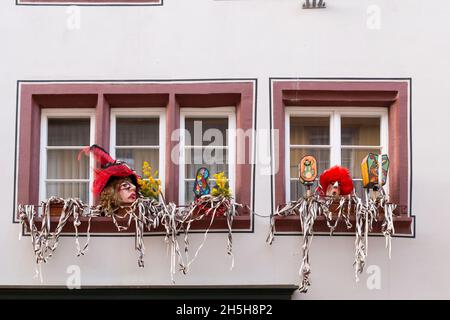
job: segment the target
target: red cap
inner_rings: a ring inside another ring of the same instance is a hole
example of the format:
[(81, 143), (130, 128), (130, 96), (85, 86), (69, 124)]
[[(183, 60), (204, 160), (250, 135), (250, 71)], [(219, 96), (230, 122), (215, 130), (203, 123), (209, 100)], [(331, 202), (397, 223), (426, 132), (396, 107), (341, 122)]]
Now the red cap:
[(93, 154), (95, 160), (100, 164), (100, 168), (96, 168), (94, 171), (94, 175), (93, 190), (94, 195), (99, 195), (103, 190), (107, 184), (111, 177), (129, 177), (135, 185), (137, 189), (139, 189), (138, 180), (140, 178), (133, 169), (130, 168), (125, 162), (119, 161), (114, 160), (104, 149), (99, 146), (94, 144), (94, 145), (85, 148), (79, 153), (78, 158), (79, 160), (82, 153), (86, 155)]
[(353, 190), (353, 182), (351, 178), (349, 170), (346, 167), (335, 166), (331, 168), (324, 171), (320, 176), (320, 184), (318, 188), (321, 195), (325, 194), (329, 184), (333, 184), (336, 182), (338, 182), (340, 189), (340, 195), (346, 195), (350, 194)]

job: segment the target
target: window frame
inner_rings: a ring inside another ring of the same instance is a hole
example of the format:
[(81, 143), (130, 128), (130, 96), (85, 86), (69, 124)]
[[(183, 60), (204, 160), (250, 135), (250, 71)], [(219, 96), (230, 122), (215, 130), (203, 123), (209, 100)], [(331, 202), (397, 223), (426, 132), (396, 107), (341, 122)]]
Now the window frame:
[(130, 108), (111, 108), (110, 115), (110, 153), (113, 158), (116, 159), (116, 123), (117, 117), (122, 118), (133, 118), (137, 117), (150, 118), (159, 118), (159, 143), (158, 147), (159, 151), (159, 161), (158, 174), (162, 192), (164, 195), (165, 187), (165, 170), (164, 163), (165, 165), (166, 147), (166, 110), (163, 108), (138, 108), (134, 109)]
[(72, 6), (74, 5), (79, 6), (163, 6), (163, 0), (16, 0), (16, 5), (31, 5), (54, 6)]
[[(88, 118), (90, 122), (90, 133), (89, 137), (91, 146), (94, 142), (95, 136), (95, 114), (94, 110), (77, 108), (42, 108), (41, 111), (40, 136), (40, 158), (39, 165), (40, 163), (39, 174), (39, 201), (42, 201), (47, 198), (46, 193), (47, 171), (48, 124), (48, 120), (58, 118), (63, 119), (84, 118)], [(92, 192), (93, 176), (93, 168), (94, 164), (93, 157), (90, 157), (89, 162), (89, 184), (88, 188), (89, 200), (89, 205), (93, 205), (94, 201)], [(62, 180), (72, 180), (70, 179), (59, 179)], [(78, 145), (73, 147), (79, 147)]]
[[(19, 223), (17, 208), (19, 204), (39, 205), (39, 187), (40, 165), (37, 160), (40, 156), (40, 128), (41, 110), (45, 108), (75, 108), (88, 109), (95, 113), (95, 143), (110, 151), (110, 112), (115, 108), (135, 109), (140, 108), (162, 108), (166, 110), (166, 134), (165, 159), (170, 159), (179, 141), (171, 135), (179, 129), (180, 111), (186, 108), (213, 108), (227, 106), (235, 106), (236, 118), (236, 127), (250, 134), (236, 137), (236, 159), (246, 159), (241, 163), (236, 163), (234, 201), (248, 206), (237, 208), (239, 214), (234, 218), (233, 229), (242, 232), (253, 232), (254, 224), (252, 211), (255, 203), (254, 193), (255, 163), (256, 156), (255, 147), (255, 135), (257, 106), (256, 101), (257, 79), (253, 78), (243, 79), (196, 79), (163, 81), (157, 80), (17, 80), (15, 176), (13, 199), (12, 222)], [(179, 205), (178, 196), (179, 169), (177, 161), (165, 161), (165, 200)], [(117, 237), (134, 235), (132, 226), (129, 232), (118, 232), (114, 225), (106, 218), (91, 221), (91, 235), (109, 235)], [(212, 232), (226, 232), (228, 226), (226, 218), (221, 216), (214, 219), (212, 226), (207, 218), (193, 222), (190, 230), (194, 232), (210, 228)], [(64, 234), (73, 234), (73, 224), (67, 224), (63, 231)], [(149, 231), (149, 234), (164, 235), (163, 228)], [(57, 223), (58, 217), (51, 216), (52, 228)], [(82, 224), (79, 228), (80, 233), (86, 232), (86, 224)]]
[[(341, 153), (342, 148), (346, 146), (341, 144), (341, 121), (342, 117), (353, 117), (376, 118), (380, 118), (380, 147), (382, 155), (388, 153), (389, 147), (389, 135), (388, 112), (387, 108), (371, 107), (325, 107), (294, 106), (285, 108), (285, 199), (286, 203), (291, 201), (290, 186), (292, 179), (290, 176), (290, 152), (291, 148), (290, 139), (290, 117), (329, 117), (329, 130), (330, 138), (329, 145), (321, 145), (322, 148), (328, 147), (330, 152), (330, 167), (337, 165), (341, 165), (342, 158)], [(389, 183), (387, 180), (385, 189), (388, 193)], [(360, 146), (366, 149), (365, 146)], [(362, 180), (360, 179), (352, 179), (355, 180)]]
[[(389, 149), (390, 164), (389, 179), (390, 201), (397, 204), (396, 215), (394, 219), (395, 237), (415, 237), (415, 217), (411, 211), (411, 185), (412, 181), (411, 168), (411, 124), (412, 78), (315, 78), (301, 77), (299, 78), (270, 78), (270, 98), (269, 123), (272, 130), (271, 148), (272, 162), (272, 191), (271, 195), (272, 203), (271, 209), (273, 214), (278, 208), (286, 203), (285, 191), (286, 187), (285, 170), (285, 113), (283, 109), (294, 106), (308, 106), (320, 109), (324, 107), (360, 107), (364, 109), (374, 107), (386, 108), (388, 113)], [(275, 216), (274, 222), (276, 234), (295, 235), (301, 234), (302, 230), (298, 216), (293, 215), (285, 217)], [(314, 230), (316, 234), (329, 235), (329, 229), (324, 217), (319, 217), (315, 223)], [(335, 230), (334, 235), (347, 235), (354, 232), (354, 223), (352, 229), (347, 229), (345, 224), (340, 223)], [(372, 235), (382, 235), (382, 223), (378, 220), (374, 226)]]
[(186, 180), (185, 173), (186, 168), (185, 159), (185, 122), (186, 118), (194, 117), (209, 118), (228, 118), (228, 130), (227, 134), (228, 142), (228, 168), (229, 172), (228, 177), (230, 189), (234, 194), (235, 190), (236, 160), (236, 139), (235, 135), (236, 131), (236, 112), (234, 107), (220, 107), (208, 108), (202, 107), (204, 108), (182, 108), (180, 111), (180, 125), (179, 164), (179, 191), (178, 200), (180, 205), (186, 204), (185, 193), (185, 184)]

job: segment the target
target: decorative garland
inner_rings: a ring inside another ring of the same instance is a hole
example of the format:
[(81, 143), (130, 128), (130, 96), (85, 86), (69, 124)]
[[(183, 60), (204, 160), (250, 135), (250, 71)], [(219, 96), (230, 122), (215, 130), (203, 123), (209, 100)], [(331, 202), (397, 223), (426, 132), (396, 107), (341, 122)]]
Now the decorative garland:
[[(306, 293), (311, 284), (310, 279), (311, 268), (310, 266), (309, 251), (313, 235), (314, 222), (318, 217), (323, 216), (332, 236), (342, 218), (348, 230), (352, 228), (350, 217), (353, 213), (355, 217), (355, 255), (354, 264), (356, 281), (359, 281), (359, 275), (363, 272), (368, 252), (368, 237), (374, 224), (381, 216), (380, 212), (383, 211), (382, 232), (386, 240), (386, 245), (391, 259), (391, 240), (395, 232), (393, 220), (394, 212), (397, 205), (389, 202), (389, 197), (381, 186), (386, 182), (387, 168), (382, 173), (377, 171), (376, 179), (380, 184), (369, 184), (365, 181), (370, 178), (373, 183), (374, 177), (362, 177), (366, 192), (364, 201), (355, 194), (348, 172), (345, 168), (335, 167), (325, 171), (321, 176), (319, 187), (313, 194), (311, 190), (312, 183), (315, 179), (317, 174), (316, 161), (313, 156), (305, 156), (299, 165), (300, 181), (305, 185), (307, 190), (306, 195), (277, 208), (276, 212), (271, 216), (270, 231), (266, 241), (271, 245), (275, 234), (275, 216), (299, 215), (303, 236), (302, 252), (303, 256), (299, 272), (301, 280), (299, 288), (300, 292)], [(333, 190), (345, 185), (349, 180), (351, 184), (351, 194), (342, 194), (338, 192), (336, 197)], [(330, 209), (334, 203), (338, 203), (337, 209), (332, 211)], [(387, 156), (383, 155), (383, 161), (388, 161)], [(338, 215), (333, 222), (333, 213)], [(369, 154), (368, 157), (375, 158), (375, 155)], [(378, 161), (372, 165), (378, 166)]]
[[(90, 207), (78, 199), (66, 199), (51, 197), (40, 205), (42, 213), (39, 213), (35, 205), (18, 205), (18, 214), (23, 230), (29, 230), (36, 261), (36, 275), (40, 275), (42, 281), (41, 264), (46, 262), (50, 259), (58, 245), (60, 234), (72, 217), (75, 231), (75, 240), (77, 248), (77, 256), (83, 255), (88, 249), (90, 237), (91, 220), (101, 216), (109, 217), (119, 232), (129, 230), (133, 222), (135, 226), (135, 248), (138, 253), (138, 267), (144, 267), (144, 258), (145, 248), (143, 238), (145, 230), (151, 231), (161, 226), (165, 229), (165, 240), (171, 253), (171, 279), (173, 283), (177, 261), (181, 272), (186, 274), (190, 266), (194, 262), (207, 239), (208, 232), (212, 226), (216, 216), (225, 216), (227, 221), (228, 233), (227, 253), (232, 257), (231, 270), (234, 266), (234, 258), (232, 250), (232, 225), (234, 217), (238, 214), (238, 208), (243, 208), (248, 206), (233, 202), (232, 198), (229, 193), (215, 193), (215, 195), (207, 194), (200, 196), (187, 206), (179, 207), (170, 202), (166, 204), (163, 196), (161, 202), (151, 198), (139, 198), (127, 207), (121, 207), (109, 212), (100, 206)], [(202, 243), (197, 248), (193, 257), (189, 259), (189, 242), (188, 235), (193, 222), (204, 219), (211, 216), (210, 224), (205, 231)], [(55, 231), (51, 232), (51, 221), (50, 210), (53, 205), (63, 206)], [(82, 249), (79, 242), (79, 234), (78, 229), (82, 222), (81, 217), (88, 219), (87, 236), (86, 242)], [(179, 237), (179, 233), (184, 233), (184, 255), (182, 252)], [(125, 224), (119, 224), (118, 219), (125, 220)], [(126, 210), (123, 214), (119, 214), (120, 209)]]
[[(94, 181), (94, 193), (101, 196), (101, 205), (90, 207), (77, 198), (64, 199), (52, 197), (40, 204), (41, 212), (33, 205), (18, 205), (18, 214), (23, 230), (29, 229), (36, 262), (36, 275), (42, 279), (41, 265), (51, 258), (58, 245), (60, 234), (71, 218), (74, 227), (77, 256), (84, 255), (89, 246), (91, 221), (99, 217), (110, 217), (118, 232), (129, 230), (133, 222), (135, 227), (135, 248), (138, 253), (138, 267), (144, 267), (145, 246), (143, 239), (145, 230), (151, 231), (161, 227), (165, 230), (165, 241), (171, 254), (170, 273), (173, 283), (177, 264), (181, 273), (186, 274), (206, 242), (208, 234), (217, 216), (226, 217), (228, 231), (227, 244), (227, 252), (231, 257), (231, 270), (234, 266), (232, 231), (232, 225), (239, 208), (250, 210), (248, 206), (234, 202), (229, 188), (228, 181), (223, 172), (214, 174), (215, 185), (210, 191), (209, 180), (209, 170), (205, 168), (198, 169), (193, 190), (195, 198), (188, 206), (178, 206), (172, 202), (167, 203), (161, 191), (160, 182), (148, 162), (144, 163), (143, 172), (147, 179), (140, 178), (125, 163), (112, 159), (106, 151), (98, 146), (94, 145), (85, 149), (81, 153), (92, 153), (101, 163), (103, 169), (96, 171), (97, 177)], [(363, 272), (368, 252), (368, 236), (372, 229), (373, 223), (379, 220), (381, 209), (383, 213), (382, 232), (385, 237), (390, 259), (392, 237), (395, 233), (393, 220), (393, 216), (396, 205), (389, 202), (389, 198), (382, 187), (386, 182), (389, 163), (387, 155), (368, 154), (361, 165), (365, 191), (365, 201), (355, 194), (352, 181), (348, 169), (336, 166), (323, 172), (320, 177), (319, 187), (313, 192), (311, 188), (317, 176), (317, 160), (311, 156), (304, 157), (299, 164), (299, 180), (306, 188), (306, 194), (297, 199), (277, 208), (276, 212), (271, 216), (270, 231), (267, 240), (272, 245), (275, 233), (275, 216), (298, 215), (303, 233), (302, 260), (299, 272), (301, 279), (299, 290), (306, 293), (311, 283), (310, 278), (311, 270), (309, 251), (314, 233), (314, 224), (318, 217), (323, 216), (332, 235), (342, 219), (348, 229), (353, 228), (350, 218), (354, 213), (355, 221), (355, 255), (354, 264), (356, 281), (360, 281), (358, 275)], [(192, 223), (210, 217), (210, 222), (204, 233), (203, 239), (191, 259), (189, 255), (189, 233)], [(50, 212), (53, 205), (62, 206), (57, 225), (53, 233), (51, 229), (51, 217)], [(82, 222), (82, 218), (87, 219), (86, 244), (81, 248), (79, 241), (79, 227)], [(116, 196), (117, 192), (126, 194), (125, 198), (128, 202), (120, 202)], [(179, 238), (180, 233), (184, 233), (183, 242), (183, 251)], [(118, 219), (127, 221), (122, 226)], [(330, 209), (337, 204), (336, 210)]]

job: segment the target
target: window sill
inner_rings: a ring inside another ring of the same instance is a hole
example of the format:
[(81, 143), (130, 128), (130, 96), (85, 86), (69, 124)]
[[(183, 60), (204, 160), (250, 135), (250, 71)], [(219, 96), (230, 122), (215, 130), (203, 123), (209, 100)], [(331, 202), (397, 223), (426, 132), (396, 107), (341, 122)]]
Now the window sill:
[[(90, 232), (92, 234), (101, 233), (128, 234), (132, 233), (134, 236), (135, 228), (134, 220), (131, 222), (130, 227), (126, 230), (118, 231), (111, 217), (101, 216), (101, 217), (92, 217)], [(228, 230), (227, 218), (224, 216), (215, 215), (212, 225), (211, 222), (212, 215), (208, 215), (200, 219), (192, 222), (190, 228), (190, 232), (203, 231), (210, 227), (210, 230), (218, 232)], [(251, 230), (251, 219), (250, 210), (247, 208), (238, 208), (238, 215), (233, 218), (232, 230)], [(51, 231), (54, 231), (59, 221), (61, 211), (64, 206), (54, 204), (50, 210), (50, 219)], [(75, 231), (73, 224), (73, 218), (71, 217), (62, 230), (62, 234), (73, 234)], [(80, 234), (87, 232), (89, 217), (80, 217), (81, 225), (77, 227)], [(165, 228), (161, 225), (156, 228), (149, 231), (145, 230), (145, 234), (152, 234), (165, 233)], [(116, 217), (117, 224), (124, 227), (128, 222), (128, 217), (122, 218)], [(35, 220), (39, 229), (42, 219), (42, 218), (35, 219)], [(117, 215), (122, 216), (125, 214), (125, 209), (121, 209)], [(196, 218), (201, 215), (201, 211), (195, 214)]]

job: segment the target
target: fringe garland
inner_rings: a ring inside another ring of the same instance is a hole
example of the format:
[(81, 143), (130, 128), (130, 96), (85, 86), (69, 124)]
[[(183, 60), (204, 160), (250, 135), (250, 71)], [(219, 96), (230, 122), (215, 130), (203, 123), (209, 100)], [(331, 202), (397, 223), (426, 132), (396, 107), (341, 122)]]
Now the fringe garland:
[(200, 251), (206, 242), (208, 233), (214, 221), (215, 217), (221, 215), (226, 217), (228, 231), (227, 242), (227, 254), (231, 256), (231, 265), (230, 270), (234, 269), (234, 257), (232, 249), (232, 225), (234, 217), (237, 215), (237, 209), (239, 208), (248, 207), (241, 204), (237, 203), (231, 201), (231, 198), (222, 196), (203, 195), (190, 204), (190, 205), (186, 210), (187, 214), (184, 216), (188, 217), (185, 232), (186, 238), (191, 226), (192, 222), (203, 219), (208, 216), (211, 216), (210, 223), (205, 232), (203, 240), (195, 252), (193, 258), (189, 261), (187, 245), (185, 246), (186, 260), (185, 269), (182, 271), (185, 273), (193, 262), (195, 261)]
[[(369, 234), (372, 230), (373, 223), (376, 222), (379, 215), (379, 209), (383, 209), (384, 213), (384, 219), (382, 225), (382, 232), (386, 240), (386, 246), (389, 251), (389, 258), (391, 258), (391, 243), (392, 237), (395, 233), (393, 219), (394, 212), (396, 205), (390, 202), (383, 188), (376, 198), (372, 199), (368, 191), (366, 191), (366, 202), (354, 194), (340, 197), (338, 206), (336, 210), (330, 210), (331, 205), (337, 200), (333, 198), (320, 196), (315, 194), (292, 201), (285, 205), (278, 207), (275, 213), (271, 216), (270, 231), (266, 240), (269, 244), (273, 243), (275, 232), (275, 216), (281, 216), (298, 215), (303, 233), (303, 239), (302, 250), (303, 256), (299, 274), (301, 278), (299, 288), (299, 292), (306, 293), (311, 283), (310, 280), (311, 269), (310, 265), (309, 252), (313, 236), (313, 229), (315, 220), (320, 216), (324, 217), (332, 235), (341, 220), (343, 220), (347, 229), (353, 228), (350, 219), (353, 207), (355, 214), (355, 257), (354, 264), (356, 281), (360, 281), (358, 275), (363, 272), (368, 252), (368, 238)], [(334, 217), (333, 218), (333, 214), (338, 214)]]
[[(55, 197), (51, 197), (47, 201), (41, 204), (42, 210), (42, 214), (37, 213), (35, 206), (31, 205), (18, 205), (18, 211), (19, 217), (23, 231), (27, 226), (30, 231), (30, 236), (34, 251), (36, 263), (36, 277), (39, 276), (42, 283), (41, 264), (46, 262), (51, 258), (59, 243), (59, 238), (64, 227), (67, 223), (69, 218), (73, 217), (73, 224), (75, 231), (75, 240), (77, 251), (77, 256), (83, 255), (88, 249), (90, 239), (89, 234), (92, 215), (93, 216), (97, 214), (93, 211), (86, 214), (83, 203), (78, 199), (64, 199)], [(80, 246), (78, 228), (81, 225), (80, 216), (88, 217), (88, 236), (82, 250)], [(51, 220), (50, 213), (51, 206), (55, 204), (63, 205), (59, 220), (54, 232), (50, 231)], [(40, 231), (36, 225), (36, 218), (42, 221)]]
[[(22, 231), (29, 230), (36, 261), (36, 276), (40, 276), (42, 282), (41, 264), (47, 262), (52, 256), (58, 245), (60, 236), (69, 219), (72, 218), (75, 232), (75, 240), (77, 251), (77, 256), (84, 255), (89, 248), (91, 219), (102, 216), (110, 217), (113, 223), (119, 232), (129, 230), (133, 221), (135, 226), (135, 248), (138, 253), (138, 267), (144, 267), (144, 261), (145, 247), (143, 239), (145, 229), (150, 231), (162, 226), (165, 231), (165, 241), (171, 256), (171, 265), (170, 269), (171, 279), (173, 283), (177, 262), (181, 271), (186, 274), (190, 266), (195, 260), (207, 240), (207, 236), (216, 216), (226, 216), (228, 230), (227, 245), (227, 253), (232, 257), (231, 270), (234, 266), (234, 256), (232, 250), (232, 224), (238, 208), (248, 207), (241, 204), (235, 203), (229, 197), (205, 195), (197, 199), (186, 207), (178, 207), (172, 203), (166, 204), (163, 197), (161, 202), (147, 198), (139, 198), (130, 206), (125, 208), (125, 213), (119, 214), (119, 209), (112, 212), (106, 212), (99, 206), (92, 208), (84, 204), (78, 199), (71, 198), (67, 199), (52, 197), (40, 205), (42, 213), (39, 213), (34, 205), (18, 205), (18, 212), (19, 218), (22, 225)], [(193, 222), (204, 219), (209, 216), (211, 217), (210, 223), (205, 232), (203, 240), (195, 252), (194, 256), (189, 260), (189, 243), (188, 234)], [(51, 223), (50, 208), (55, 205), (63, 206), (55, 231), (51, 233)], [(82, 222), (81, 218), (87, 218), (86, 242), (81, 249), (78, 229)], [(184, 256), (179, 241), (178, 236), (184, 230)], [(119, 220), (125, 220), (124, 224), (119, 224)], [(37, 225), (37, 221), (41, 223), (40, 230)]]

